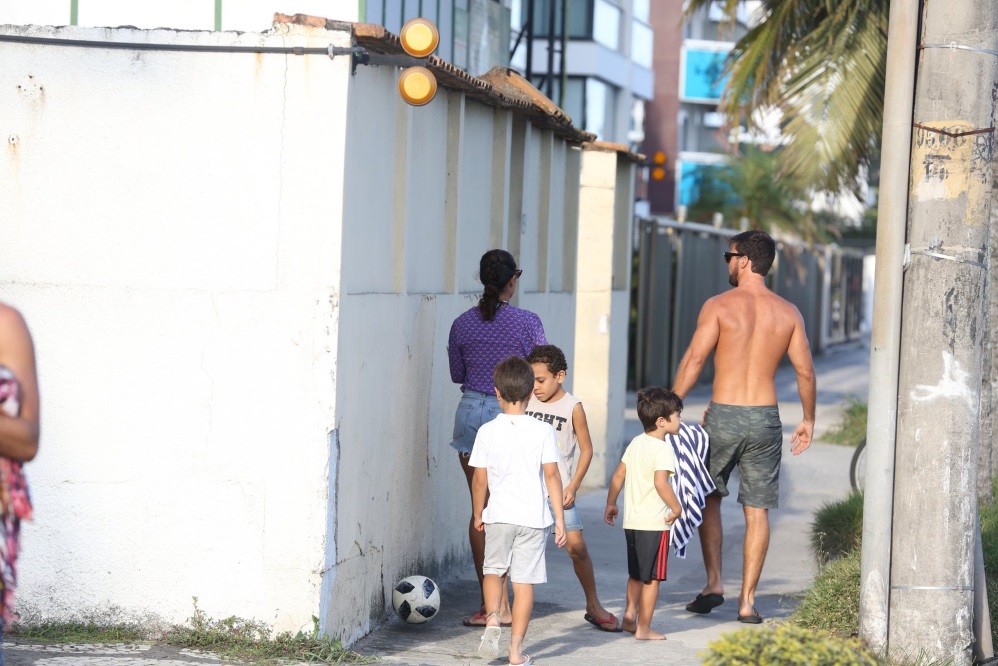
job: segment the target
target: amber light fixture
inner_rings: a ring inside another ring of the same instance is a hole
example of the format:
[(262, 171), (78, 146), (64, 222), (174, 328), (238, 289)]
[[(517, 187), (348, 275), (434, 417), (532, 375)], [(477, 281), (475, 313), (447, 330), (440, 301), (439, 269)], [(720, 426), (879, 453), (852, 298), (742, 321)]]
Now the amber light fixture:
[[(414, 18), (405, 23), (400, 33), (400, 42), (406, 53), (415, 58), (423, 59), (432, 54), (439, 44), (439, 34), (435, 25), (429, 20), (422, 18)], [(432, 72), (424, 66), (416, 65), (403, 70), (398, 80), (399, 93), (408, 104), (415, 106), (425, 105), (433, 99), (437, 90), (437, 82)]]
[(414, 106), (421, 106), (426, 104), (434, 98), (437, 88), (437, 82), (432, 72), (422, 66), (414, 66), (405, 69), (399, 77), (398, 86), (400, 94), (407, 103)]
[(403, 49), (410, 55), (417, 58), (423, 58), (430, 55), (437, 47), (439, 43), (439, 34), (435, 25), (429, 20), (422, 18), (414, 18), (405, 23), (400, 33), (400, 39)]

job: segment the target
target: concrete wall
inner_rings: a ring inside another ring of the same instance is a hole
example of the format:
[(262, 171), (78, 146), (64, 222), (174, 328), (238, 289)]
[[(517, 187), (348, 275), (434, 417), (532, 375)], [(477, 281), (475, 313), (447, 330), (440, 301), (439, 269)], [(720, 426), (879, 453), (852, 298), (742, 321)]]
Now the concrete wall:
[[(41, 454), (29, 467), (37, 520), (25, 527), (19, 607), (31, 618), (64, 619), (115, 608), (179, 623), (192, 614), (192, 596), (211, 617), (254, 617), (282, 630), (309, 626), (315, 613), (328, 634), (352, 642), (384, 619), (393, 581), (413, 573), (434, 575), (451, 564), (470, 567), (465, 526), (471, 504), (456, 454), (449, 446), (459, 391), (449, 376), (445, 344), (452, 320), (478, 300), (478, 257), (491, 247), (508, 247), (524, 269), (515, 303), (540, 315), (550, 341), (564, 347), (599, 440), (618, 447), (623, 415), (629, 211), (633, 172), (614, 151), (595, 151), (589, 177), (579, 175), (590, 154), (514, 111), (485, 104), (443, 87), (426, 107), (411, 108), (398, 98), (394, 67), (362, 66), (352, 75), (349, 58), (276, 54), (168, 52), (134, 45), (289, 47), (349, 46), (350, 26), (309, 27), (281, 22), (266, 34), (0, 26), (0, 35), (130, 43), (128, 48), (44, 46), (0, 40), (0, 133), (5, 145), (0, 163), (0, 285), (4, 299), (23, 309), (36, 338), (44, 410)], [(578, 332), (576, 283), (587, 296), (585, 331)], [(584, 244), (592, 265), (579, 270), (576, 256)], [(580, 186), (597, 203), (580, 207)]]
[[(24, 528), (19, 609), (59, 619), (116, 605), (129, 614), (153, 613), (175, 622), (191, 615), (193, 595), (212, 617), (252, 616), (286, 629), (308, 624), (319, 603), (330, 480), (328, 435), (335, 423), (343, 182), (349, 61), (279, 55), (174, 53), (0, 43), (0, 48), (0, 133), (4, 145), (0, 159), (0, 283), (4, 299), (23, 309), (36, 340), (43, 401), (42, 444), (38, 458), (27, 467), (37, 518)], [(2, 35), (191, 45), (302, 46), (348, 45), (350, 35), (282, 26), (265, 35), (3, 26)]]
[(541, 316), (548, 339), (574, 351), (575, 295), (566, 289), (565, 274), (575, 274), (575, 253), (564, 251), (566, 228), (574, 238), (578, 189), (566, 189), (566, 179), (578, 181), (578, 150), (512, 113), (470, 100), (460, 93), (443, 90), (426, 107), (412, 108), (402, 102), (395, 89), (395, 70), (385, 67), (366, 67), (351, 78), (345, 181), (342, 303), (337, 376), (337, 462), (335, 566), (323, 582), (324, 629), (349, 641), (366, 634), (384, 615), (393, 582), (414, 572), (433, 576), (451, 563), (471, 568), (466, 539), (471, 500), (455, 451), (449, 446), (460, 390), (450, 379), (446, 347), (451, 321), (475, 303), (483, 288), (477, 278), (479, 256), (491, 247), (510, 247), (524, 270), (515, 301)]
[(589, 145), (582, 155), (578, 249), (578, 269), (575, 367), (570, 369), (570, 375), (576, 377), (574, 395), (583, 401), (594, 446), (594, 457), (584, 485), (591, 488), (603, 487), (614, 473), (626, 444), (623, 440), (627, 374), (627, 341), (630, 307), (631, 229), (635, 164), (625, 155), (609, 146)]

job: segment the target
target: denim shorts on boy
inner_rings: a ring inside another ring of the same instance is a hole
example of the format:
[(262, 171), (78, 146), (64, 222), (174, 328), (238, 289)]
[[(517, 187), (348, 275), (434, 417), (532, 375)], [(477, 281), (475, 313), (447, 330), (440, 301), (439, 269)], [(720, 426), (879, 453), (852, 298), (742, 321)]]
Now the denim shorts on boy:
[(777, 406), (733, 406), (711, 402), (705, 414), (703, 427), (709, 437), (708, 468), (722, 498), (729, 494), (727, 483), (732, 471), (737, 464), (740, 477), (738, 502), (746, 506), (770, 509), (778, 508), (779, 490), (779, 476), (783, 438), (783, 428)]
[(514, 583), (538, 584), (547, 582), (545, 558), (546, 541), (551, 528), (534, 528), (504, 523), (485, 524), (485, 545), (483, 573), (502, 576), (508, 572), (510, 581)]
[(456, 411), (454, 424), (453, 439), (450, 444), (453, 448), (466, 455), (470, 455), (479, 429), (483, 424), (491, 421), (502, 412), (495, 394), (488, 394), (469, 389), (465, 389)]
[[(563, 509), (564, 515), (564, 520), (566, 532), (577, 531), (583, 531), (583, 526), (581, 521), (581, 517), (577, 509), (577, 505), (573, 503), (572, 507)], [(552, 517), (555, 515), (554, 512), (550, 497), (548, 497), (547, 500), (549, 508), (552, 513)]]
[(656, 531), (625, 529), (629, 577), (644, 582), (655, 580), (666, 581), (670, 531)]

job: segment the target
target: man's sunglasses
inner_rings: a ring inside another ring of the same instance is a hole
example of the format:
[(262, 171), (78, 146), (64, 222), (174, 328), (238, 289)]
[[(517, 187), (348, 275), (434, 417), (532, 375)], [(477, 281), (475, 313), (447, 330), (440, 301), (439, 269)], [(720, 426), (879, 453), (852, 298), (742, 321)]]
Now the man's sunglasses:
[(519, 278), (522, 274), (523, 270), (521, 269), (517, 269), (519, 270), (514, 271), (513, 276), (515, 278)]
[(746, 254), (733, 252), (724, 252), (723, 254), (725, 263), (730, 263), (731, 258), (736, 257), (743, 257), (747, 256)]

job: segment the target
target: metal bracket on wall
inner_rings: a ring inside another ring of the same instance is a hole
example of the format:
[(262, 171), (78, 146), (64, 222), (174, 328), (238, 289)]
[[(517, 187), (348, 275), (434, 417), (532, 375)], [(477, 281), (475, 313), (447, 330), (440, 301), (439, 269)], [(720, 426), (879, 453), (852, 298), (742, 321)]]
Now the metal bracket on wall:
[(351, 73), (356, 74), (357, 65), (383, 65), (400, 67), (425, 66), (426, 58), (417, 58), (407, 55), (393, 55), (370, 52), (362, 46), (341, 47), (329, 45), (327, 51), (330, 58), (332, 59), (340, 55), (351, 55)]

